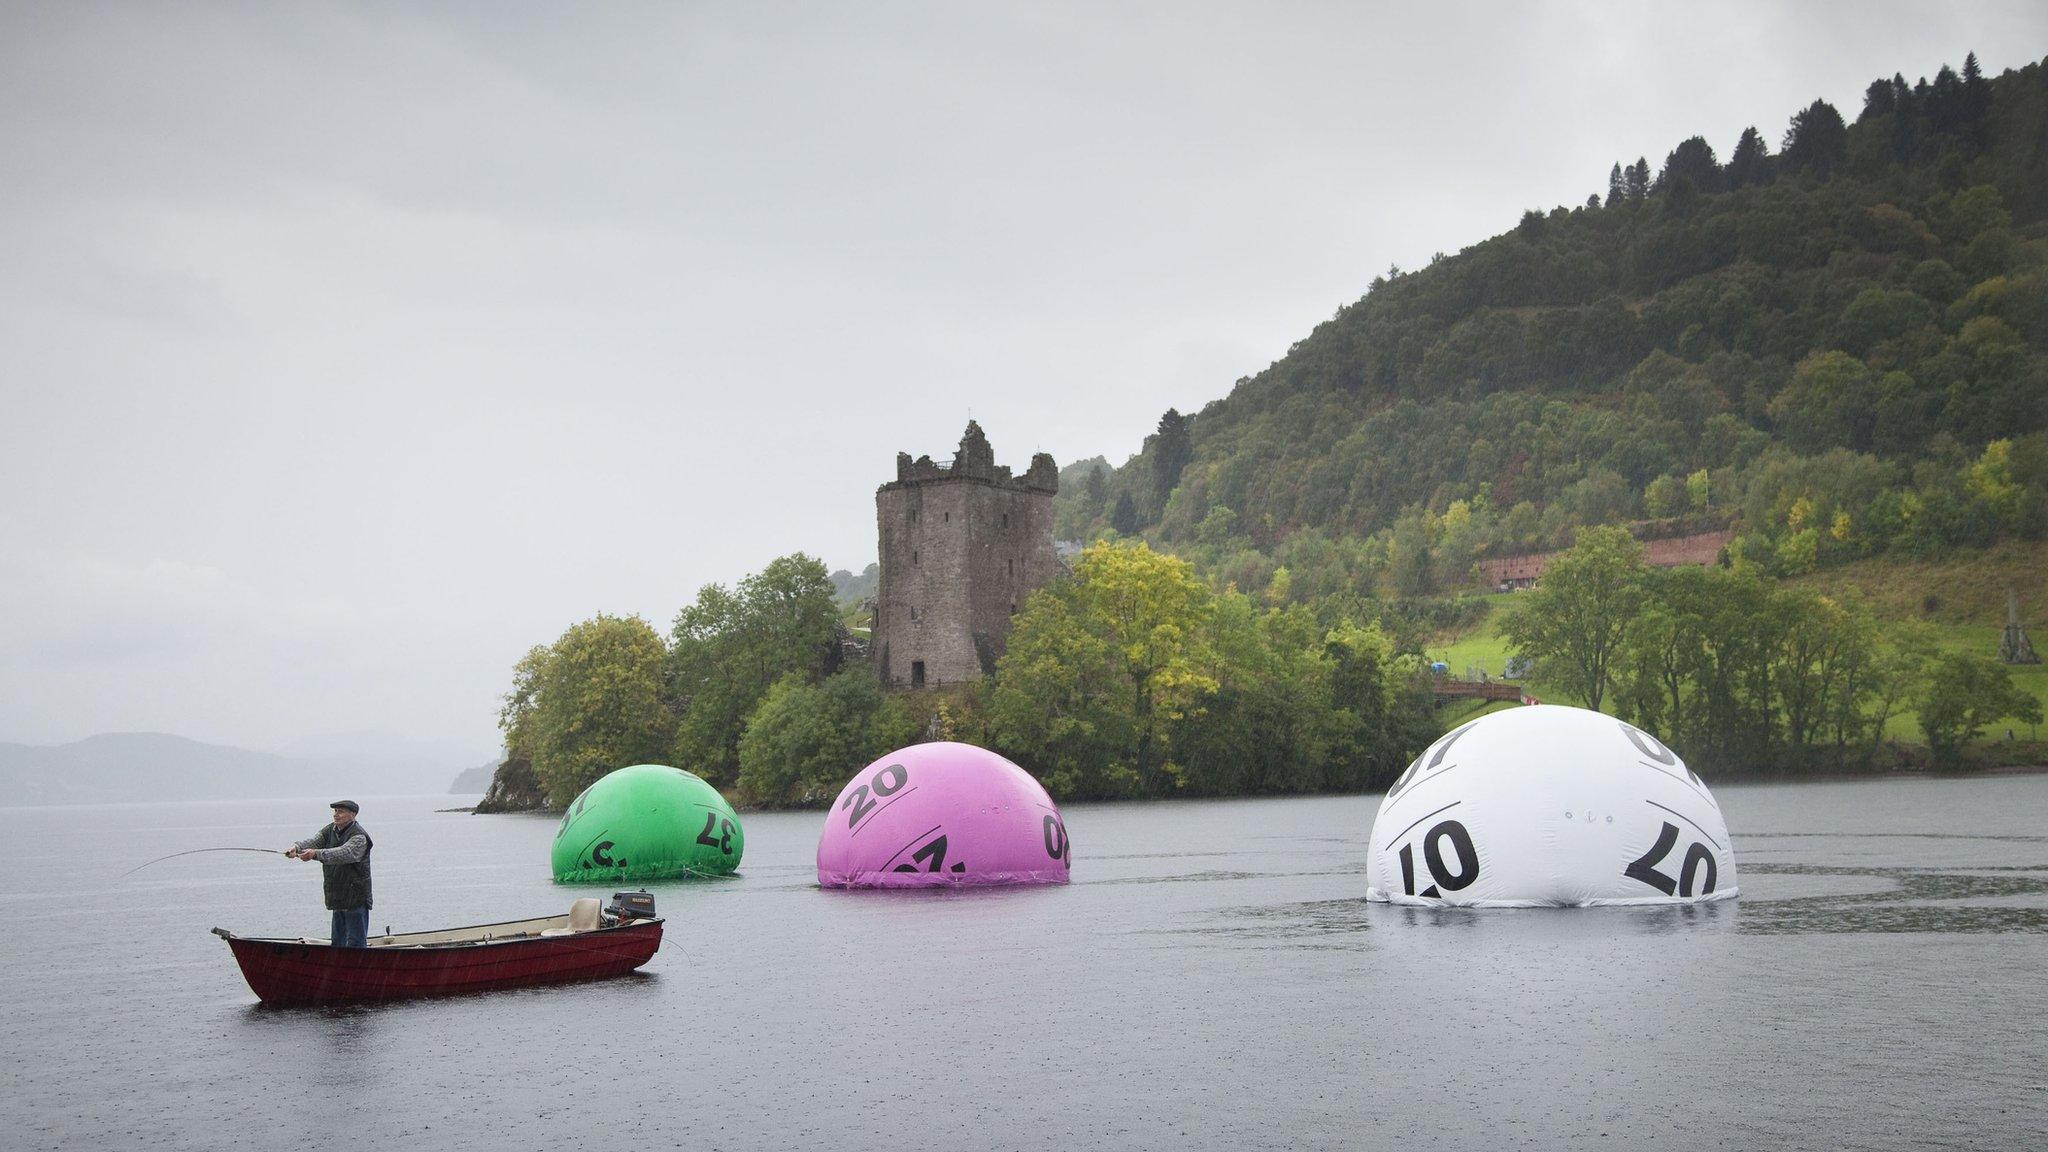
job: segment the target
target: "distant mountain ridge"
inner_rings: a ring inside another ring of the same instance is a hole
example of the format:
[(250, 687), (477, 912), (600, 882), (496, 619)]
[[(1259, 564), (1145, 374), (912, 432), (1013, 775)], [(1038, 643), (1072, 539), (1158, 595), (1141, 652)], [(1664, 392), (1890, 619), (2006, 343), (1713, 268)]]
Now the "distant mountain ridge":
[(359, 755), (296, 757), (208, 743), (167, 733), (133, 732), (101, 734), (58, 746), (0, 742), (0, 804), (23, 805), (131, 802), (157, 800), (290, 798), (319, 794), (328, 800), (342, 796), (442, 793), (457, 765), (477, 758), (469, 755), (451, 763), (437, 755), (403, 756), (384, 749)]
[(447, 790), (452, 794), (480, 794), (488, 791), (498, 766), (496, 762), (487, 762), (465, 770), (458, 775)]

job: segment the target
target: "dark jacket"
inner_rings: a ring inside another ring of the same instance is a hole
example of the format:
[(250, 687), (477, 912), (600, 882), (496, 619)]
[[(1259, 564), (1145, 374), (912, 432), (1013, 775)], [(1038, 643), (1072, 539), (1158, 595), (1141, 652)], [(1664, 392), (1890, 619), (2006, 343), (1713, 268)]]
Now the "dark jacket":
[(372, 905), (370, 853), (374, 843), (359, 821), (352, 821), (344, 830), (328, 824), (308, 840), (300, 842), (299, 847), (313, 849), (321, 853), (318, 857), (323, 866), (323, 885), (326, 907), (331, 910), (370, 909)]

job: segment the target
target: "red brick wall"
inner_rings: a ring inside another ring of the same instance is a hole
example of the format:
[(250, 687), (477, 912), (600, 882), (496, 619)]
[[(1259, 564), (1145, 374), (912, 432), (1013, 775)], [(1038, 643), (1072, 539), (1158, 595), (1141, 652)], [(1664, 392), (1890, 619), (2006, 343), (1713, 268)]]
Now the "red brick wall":
[[(1648, 566), (1664, 568), (1692, 565), (1711, 565), (1717, 561), (1720, 552), (1732, 539), (1735, 533), (1731, 528), (1717, 531), (1643, 542), (1643, 559)], [(1537, 579), (1554, 553), (1540, 553), (1479, 560), (1479, 568), (1483, 582), (1491, 588), (1507, 582)]]

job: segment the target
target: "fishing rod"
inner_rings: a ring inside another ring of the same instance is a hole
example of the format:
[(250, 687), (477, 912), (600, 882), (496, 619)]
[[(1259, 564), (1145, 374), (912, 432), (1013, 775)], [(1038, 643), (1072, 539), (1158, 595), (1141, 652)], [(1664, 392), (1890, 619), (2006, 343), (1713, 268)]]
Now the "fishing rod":
[(122, 879), (142, 868), (171, 859), (192, 854), (226, 851), (255, 852), (270, 855), (283, 855), (282, 851), (274, 849), (235, 847), (216, 847), (196, 849), (175, 853), (145, 862), (121, 874)]

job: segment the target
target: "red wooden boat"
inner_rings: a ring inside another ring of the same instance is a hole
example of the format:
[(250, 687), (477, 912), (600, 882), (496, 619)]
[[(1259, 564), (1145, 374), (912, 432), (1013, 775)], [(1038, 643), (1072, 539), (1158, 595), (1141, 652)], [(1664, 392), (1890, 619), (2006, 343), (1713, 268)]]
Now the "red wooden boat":
[(659, 948), (664, 920), (652, 916), (651, 900), (644, 897), (646, 917), (600, 913), (595, 899), (578, 900), (569, 914), (453, 929), (369, 937), (365, 948), (337, 948), (320, 939), (246, 938), (217, 927), (212, 930), (228, 943), (250, 987), (265, 1004), (299, 1004), (402, 999), (604, 978), (628, 973), (645, 964)]

